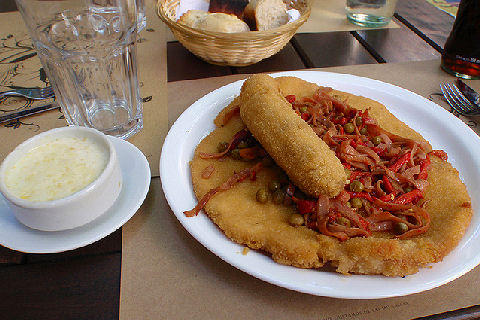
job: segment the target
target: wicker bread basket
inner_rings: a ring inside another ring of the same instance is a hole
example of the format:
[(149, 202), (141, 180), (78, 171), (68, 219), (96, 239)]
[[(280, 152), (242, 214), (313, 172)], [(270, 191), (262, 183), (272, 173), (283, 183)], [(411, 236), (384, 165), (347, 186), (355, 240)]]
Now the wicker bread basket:
[(273, 55), (282, 49), (289, 41), (293, 36), (297, 30), (309, 17), (311, 10), (311, 4), (310, 0), (284, 0), (288, 9), (298, 9), (301, 15), (299, 19), (274, 29), (266, 31), (253, 31), (238, 33), (229, 33), (205, 31), (191, 28), (182, 24), (176, 23), (176, 11), (181, 0), (159, 0), (157, 4), (157, 12), (159, 16), (169, 27), (178, 41), (191, 52), (209, 63), (220, 65), (237, 66), (247, 66), (258, 62)]

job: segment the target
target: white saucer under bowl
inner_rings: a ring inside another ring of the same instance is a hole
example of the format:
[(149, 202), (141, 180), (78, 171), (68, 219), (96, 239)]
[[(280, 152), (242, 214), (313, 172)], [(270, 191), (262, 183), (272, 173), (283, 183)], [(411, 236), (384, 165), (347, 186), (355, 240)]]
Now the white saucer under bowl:
[(123, 184), (121, 192), (114, 204), (102, 216), (83, 226), (73, 229), (61, 231), (40, 231), (29, 228), (17, 221), (7, 204), (5, 198), (0, 194), (0, 244), (11, 249), (28, 253), (55, 253), (75, 249), (90, 244), (103, 238), (118, 229), (132, 217), (144, 201), (150, 185), (151, 175), (148, 162), (142, 152), (129, 142), (113, 137), (109, 137), (116, 150), (123, 177)]

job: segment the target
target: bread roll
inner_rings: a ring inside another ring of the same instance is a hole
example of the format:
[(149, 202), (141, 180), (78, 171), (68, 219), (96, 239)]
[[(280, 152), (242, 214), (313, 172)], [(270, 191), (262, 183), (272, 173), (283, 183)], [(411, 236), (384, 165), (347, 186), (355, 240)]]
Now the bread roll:
[(261, 31), (273, 29), (278, 27), (287, 23), (289, 18), (287, 12), (287, 8), (285, 3), (281, 0), (251, 0), (244, 10), (244, 15), (243, 19), (250, 26), (251, 30), (256, 30)]
[(198, 10), (189, 10), (181, 16), (178, 20), (178, 22), (192, 28), (199, 28), (198, 26), (200, 22), (204, 20), (208, 14), (206, 11)]
[(200, 10), (208, 13), (208, 9), (210, 4), (209, 0), (180, 0), (179, 6), (177, 7), (176, 14), (176, 20), (177, 20), (184, 14), (188, 11), (191, 10)]
[(202, 11), (196, 10), (190, 10), (182, 15), (178, 21), (178, 22), (193, 28), (209, 31), (229, 33), (243, 32), (250, 31), (250, 30), (247, 24), (233, 15), (222, 13), (210, 13)]

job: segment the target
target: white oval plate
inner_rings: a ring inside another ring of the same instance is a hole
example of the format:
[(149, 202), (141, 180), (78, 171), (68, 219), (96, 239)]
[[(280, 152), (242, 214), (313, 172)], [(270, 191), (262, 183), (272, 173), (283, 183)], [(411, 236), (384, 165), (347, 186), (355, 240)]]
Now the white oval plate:
[(432, 289), (460, 277), (480, 263), (480, 223), (478, 195), (480, 188), (480, 138), (460, 120), (436, 104), (416, 94), (396, 86), (379, 81), (350, 75), (315, 71), (279, 72), (271, 76), (295, 76), (317, 84), (373, 99), (387, 106), (392, 113), (426, 138), (435, 149), (443, 149), (448, 153), (450, 162), (458, 169), (472, 199), (474, 214), (469, 228), (458, 246), (444, 260), (405, 278), (392, 278), (381, 276), (357, 275), (347, 276), (335, 273), (316, 270), (308, 270), (277, 264), (270, 257), (252, 250), (246, 255), (242, 255), (243, 246), (230, 241), (210, 220), (202, 211), (197, 217), (189, 218), (184, 216), (183, 211), (193, 208), (197, 202), (193, 191), (189, 166), (196, 146), (214, 127), (213, 120), (219, 111), (227, 105), (239, 92), (243, 81), (238, 81), (220, 88), (204, 96), (187, 109), (177, 120), (171, 128), (163, 146), (160, 164), (161, 180), (167, 200), (175, 215), (185, 228), (203, 245), (228, 263), (258, 278), (276, 285), (301, 292), (322, 296), (353, 299), (368, 299), (401, 296)]
[(0, 244), (11, 249), (29, 253), (53, 253), (71, 250), (90, 244), (107, 236), (119, 228), (131, 218), (142, 204), (149, 189), (151, 176), (149, 164), (142, 152), (129, 142), (110, 136), (117, 153), (123, 177), (123, 185), (119, 196), (111, 208), (100, 217), (85, 225), (74, 229), (50, 232), (35, 230), (27, 227), (17, 221), (7, 204), (5, 199), (0, 193)]

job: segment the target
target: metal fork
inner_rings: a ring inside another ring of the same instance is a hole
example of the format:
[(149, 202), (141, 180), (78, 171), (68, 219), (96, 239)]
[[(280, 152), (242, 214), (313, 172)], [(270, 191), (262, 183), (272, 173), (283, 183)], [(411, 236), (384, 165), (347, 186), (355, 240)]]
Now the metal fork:
[(54, 96), (54, 92), (52, 86), (47, 86), (49, 87), (41, 88), (18, 88), (3, 92), (0, 92), (0, 98), (4, 97), (5, 96), (22, 96), (31, 99), (36, 100), (40, 100), (50, 98)]
[(448, 103), (452, 108), (454, 110), (460, 114), (465, 116), (478, 115), (480, 114), (480, 108), (469, 101), (462, 93), (455, 84), (451, 83), (441, 83), (440, 88), (444, 96)]

